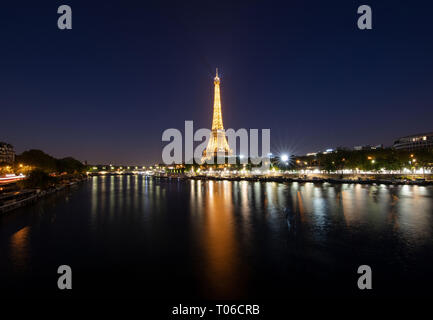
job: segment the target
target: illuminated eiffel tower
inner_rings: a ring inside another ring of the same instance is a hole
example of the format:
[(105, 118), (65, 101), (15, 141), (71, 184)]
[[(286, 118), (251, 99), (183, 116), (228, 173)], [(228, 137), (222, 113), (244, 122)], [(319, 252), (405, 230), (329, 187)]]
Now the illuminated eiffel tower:
[(223, 125), (221, 108), (220, 87), (220, 79), (218, 76), (218, 69), (216, 69), (216, 76), (214, 79), (214, 99), (213, 114), (212, 129), (209, 141), (207, 147), (204, 151), (202, 160), (210, 159), (217, 156), (228, 156), (232, 154), (232, 151), (229, 147)]

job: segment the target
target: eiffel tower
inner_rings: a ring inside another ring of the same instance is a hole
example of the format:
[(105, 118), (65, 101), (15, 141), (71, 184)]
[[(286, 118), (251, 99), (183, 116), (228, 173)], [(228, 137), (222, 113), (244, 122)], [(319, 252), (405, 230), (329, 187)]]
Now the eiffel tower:
[(232, 151), (229, 147), (223, 125), (221, 108), (220, 89), (220, 79), (218, 76), (218, 69), (216, 69), (216, 75), (214, 79), (214, 99), (213, 114), (212, 129), (207, 147), (203, 152), (203, 156), (202, 161), (213, 158), (213, 157), (228, 156), (232, 154)]

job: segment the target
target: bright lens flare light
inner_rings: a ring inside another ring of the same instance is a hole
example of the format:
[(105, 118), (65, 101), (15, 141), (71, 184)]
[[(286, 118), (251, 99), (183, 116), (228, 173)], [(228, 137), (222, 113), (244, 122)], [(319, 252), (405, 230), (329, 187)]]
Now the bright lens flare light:
[(286, 162), (290, 159), (289, 158), (287, 154), (282, 154), (281, 157), (281, 161)]

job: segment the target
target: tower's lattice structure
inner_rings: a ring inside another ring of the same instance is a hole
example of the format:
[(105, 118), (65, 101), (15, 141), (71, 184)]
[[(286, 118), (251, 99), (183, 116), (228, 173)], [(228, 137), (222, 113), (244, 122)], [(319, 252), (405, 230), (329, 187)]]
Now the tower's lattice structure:
[(214, 97), (213, 114), (212, 129), (210, 137), (207, 148), (203, 151), (203, 160), (218, 156), (227, 156), (232, 154), (232, 151), (229, 147), (223, 125), (221, 106), (220, 89), (220, 79), (218, 76), (218, 69), (216, 69), (216, 75), (214, 79)]

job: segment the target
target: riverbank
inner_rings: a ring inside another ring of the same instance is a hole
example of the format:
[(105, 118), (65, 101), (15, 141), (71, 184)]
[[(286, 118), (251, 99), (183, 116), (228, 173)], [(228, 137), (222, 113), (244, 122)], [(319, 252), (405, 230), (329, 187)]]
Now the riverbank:
[(88, 179), (87, 177), (82, 177), (80, 178), (74, 178), (67, 180), (62, 181), (60, 184), (50, 187), (44, 190), (40, 189), (26, 189), (18, 191), (13, 191), (0, 194), (0, 216), (15, 209), (35, 203), (38, 200), (47, 196), (69, 188)]
[(308, 182), (317, 183), (351, 184), (370, 184), (401, 185), (419, 185), (423, 186), (428, 185), (433, 185), (433, 180), (427, 180), (422, 178), (412, 179), (406, 179), (367, 177), (355, 177), (341, 178), (336, 175), (336, 177), (325, 177), (311, 176), (313, 177), (306, 176), (302, 177), (286, 176), (257, 176), (259, 175), (251, 176), (214, 176), (202, 175), (188, 176), (186, 175), (178, 174), (176, 175), (163, 175), (155, 176), (160, 178), (175, 179), (209, 180), (212, 181), (243, 181), (266, 182), (271, 182), (288, 183), (293, 182), (304, 183)]

